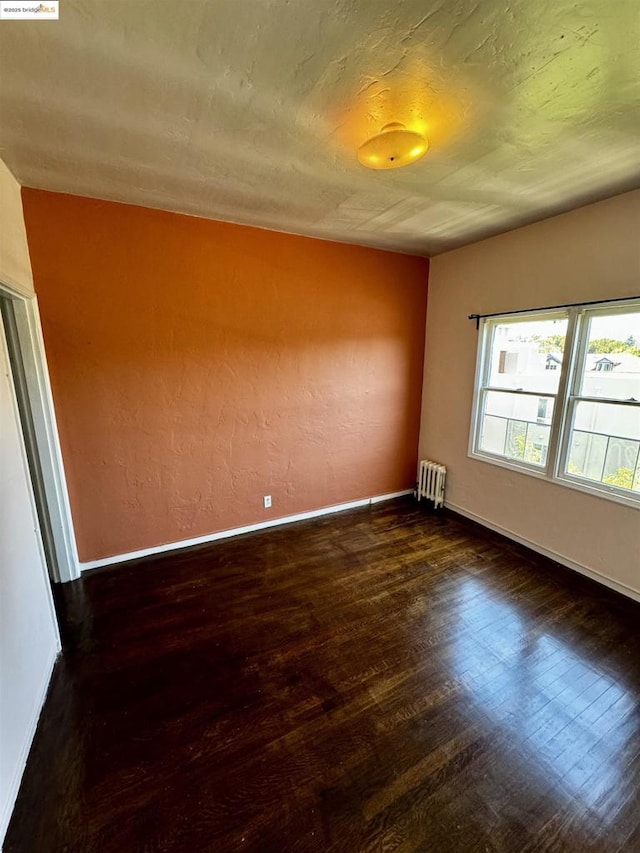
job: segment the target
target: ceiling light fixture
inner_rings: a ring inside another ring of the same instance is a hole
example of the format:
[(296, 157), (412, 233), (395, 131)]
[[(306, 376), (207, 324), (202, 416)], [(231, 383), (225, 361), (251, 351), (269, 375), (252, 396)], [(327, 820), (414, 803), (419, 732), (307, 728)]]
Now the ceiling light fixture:
[(426, 152), (428, 148), (428, 141), (419, 133), (406, 129), (404, 125), (398, 122), (393, 122), (383, 126), (380, 133), (368, 140), (359, 147), (357, 153), (358, 159), (361, 164), (368, 168), (377, 170), (397, 168), (411, 164), (421, 158)]

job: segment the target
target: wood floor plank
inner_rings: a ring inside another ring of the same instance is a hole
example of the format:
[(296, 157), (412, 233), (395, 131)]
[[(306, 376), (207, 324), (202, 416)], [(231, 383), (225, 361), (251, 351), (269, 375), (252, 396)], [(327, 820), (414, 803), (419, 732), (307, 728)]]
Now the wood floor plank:
[(55, 590), (66, 650), (55, 671), (5, 843), (6, 853), (185, 853), (237, 851), (291, 853), (382, 851), (478, 853), (637, 852), (640, 835), (640, 606), (451, 512), (429, 512), (408, 498), (94, 572)]

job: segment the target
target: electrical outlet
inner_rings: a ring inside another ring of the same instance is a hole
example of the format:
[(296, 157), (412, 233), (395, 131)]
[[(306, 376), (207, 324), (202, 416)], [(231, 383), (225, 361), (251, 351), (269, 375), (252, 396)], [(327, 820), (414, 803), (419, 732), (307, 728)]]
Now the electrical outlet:
[(263, 499), (264, 507), (265, 508), (270, 508), (272, 505), (272, 499), (270, 495), (265, 495)]

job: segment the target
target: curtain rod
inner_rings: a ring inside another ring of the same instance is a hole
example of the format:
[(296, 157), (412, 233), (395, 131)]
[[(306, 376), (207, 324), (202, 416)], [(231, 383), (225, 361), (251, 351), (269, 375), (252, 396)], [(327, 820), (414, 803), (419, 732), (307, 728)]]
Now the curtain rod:
[(621, 297), (609, 299), (563, 304), (561, 305), (549, 306), (505, 312), (498, 312), (483, 314), (469, 314), (468, 319), (476, 321), (476, 329), (479, 329), (479, 323), (481, 319), (503, 316), (510, 316), (542, 311), (548, 311), (567, 308), (587, 306), (605, 304), (615, 302), (623, 302), (638, 298), (633, 297)]

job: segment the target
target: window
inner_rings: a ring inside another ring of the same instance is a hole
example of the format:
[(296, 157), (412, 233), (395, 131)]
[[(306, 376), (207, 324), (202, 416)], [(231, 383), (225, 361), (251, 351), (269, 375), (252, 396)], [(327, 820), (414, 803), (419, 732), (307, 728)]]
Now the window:
[(560, 311), (532, 313), (510, 317), (488, 318), (482, 321), (470, 449), (471, 456), (634, 505), (640, 505), (640, 300), (632, 300), (601, 308), (578, 307)]
[(549, 403), (549, 398), (538, 398), (538, 402), (537, 417), (538, 422), (546, 420), (548, 415)]

